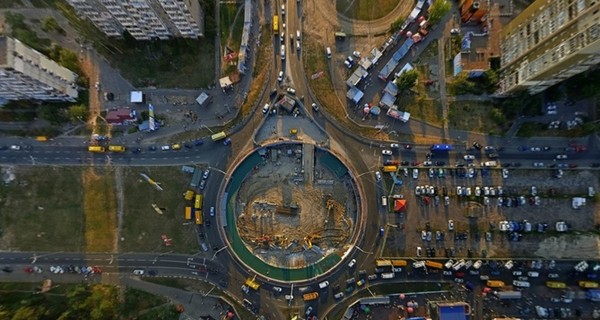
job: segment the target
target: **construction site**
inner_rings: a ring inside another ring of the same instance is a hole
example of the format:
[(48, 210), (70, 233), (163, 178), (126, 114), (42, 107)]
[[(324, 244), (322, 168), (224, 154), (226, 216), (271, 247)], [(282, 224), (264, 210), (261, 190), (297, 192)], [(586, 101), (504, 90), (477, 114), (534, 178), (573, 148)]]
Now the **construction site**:
[(249, 251), (269, 265), (284, 268), (301, 268), (314, 264), (330, 254), (339, 253), (340, 257), (349, 246), (348, 242), (353, 233), (357, 215), (357, 205), (353, 183), (342, 163), (329, 153), (317, 149), (311, 144), (283, 144), (257, 150), (263, 160), (251, 170), (240, 187), (235, 197), (235, 221), (240, 237)]

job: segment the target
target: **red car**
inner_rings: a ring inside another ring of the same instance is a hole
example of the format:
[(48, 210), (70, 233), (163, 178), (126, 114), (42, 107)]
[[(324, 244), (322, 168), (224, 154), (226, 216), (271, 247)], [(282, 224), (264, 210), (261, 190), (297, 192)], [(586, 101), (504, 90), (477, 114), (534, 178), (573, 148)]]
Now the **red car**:
[(33, 267), (27, 267), (23, 269), (24, 272), (29, 273), (33, 273), (34, 271)]
[(455, 276), (459, 278), (460, 278), (464, 277), (464, 272), (456, 272)]
[(102, 273), (102, 269), (100, 267), (96, 266), (95, 266), (93, 267), (92, 268), (92, 272), (96, 274), (100, 274)]

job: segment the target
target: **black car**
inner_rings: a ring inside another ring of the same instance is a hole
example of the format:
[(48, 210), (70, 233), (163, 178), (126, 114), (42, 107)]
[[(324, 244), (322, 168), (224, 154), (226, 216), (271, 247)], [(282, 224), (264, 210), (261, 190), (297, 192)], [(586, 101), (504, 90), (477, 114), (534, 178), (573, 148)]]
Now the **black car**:
[(445, 162), (443, 161), (437, 161), (435, 162), (436, 166), (444, 166), (445, 164)]
[(150, 151), (156, 151), (156, 146), (151, 146), (147, 149)]
[(2, 271), (8, 273), (14, 272), (13, 271), (13, 269), (11, 267), (7, 266), (3, 268)]
[(474, 145), (472, 146), (478, 150), (480, 150), (484, 147), (479, 143), (480, 142), (474, 141), (472, 145)]
[(409, 161), (401, 161), (401, 163), (399, 163), (403, 166), (408, 166), (409, 165)]

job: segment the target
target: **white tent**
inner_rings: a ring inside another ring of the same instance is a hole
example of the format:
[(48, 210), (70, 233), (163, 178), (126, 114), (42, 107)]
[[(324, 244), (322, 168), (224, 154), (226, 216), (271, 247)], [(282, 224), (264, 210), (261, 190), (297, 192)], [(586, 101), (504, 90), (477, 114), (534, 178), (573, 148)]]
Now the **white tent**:
[(141, 91), (131, 91), (130, 94), (130, 103), (142, 103), (143, 101), (143, 92)]

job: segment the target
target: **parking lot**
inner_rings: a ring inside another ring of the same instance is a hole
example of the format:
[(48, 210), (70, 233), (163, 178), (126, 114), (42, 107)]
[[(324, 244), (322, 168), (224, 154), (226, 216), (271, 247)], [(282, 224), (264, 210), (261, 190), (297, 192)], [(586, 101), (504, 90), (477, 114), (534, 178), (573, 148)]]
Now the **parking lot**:
[[(595, 197), (588, 194), (590, 188), (598, 191), (598, 178), (596, 173), (586, 170), (563, 170), (561, 178), (556, 177), (557, 169), (539, 170), (511, 168), (504, 172), (502, 168), (446, 168), (418, 167), (417, 179), (413, 178), (414, 168), (399, 169), (398, 174), (403, 181), (403, 186), (396, 186), (391, 194), (401, 196), (407, 200), (407, 208), (403, 213), (389, 213), (385, 245), (382, 255), (388, 257), (415, 257), (419, 246), (421, 256), (444, 257), (448, 255), (481, 257), (596, 258), (598, 248), (597, 237), (593, 234), (599, 217)], [(573, 208), (573, 197), (583, 197), (587, 203), (577, 209)], [(560, 228), (567, 227), (566, 232), (556, 232), (557, 222)], [(384, 177), (388, 191), (392, 181)], [(389, 211), (393, 211), (393, 201), (390, 201)], [(469, 178), (470, 169), (473, 177)]]

